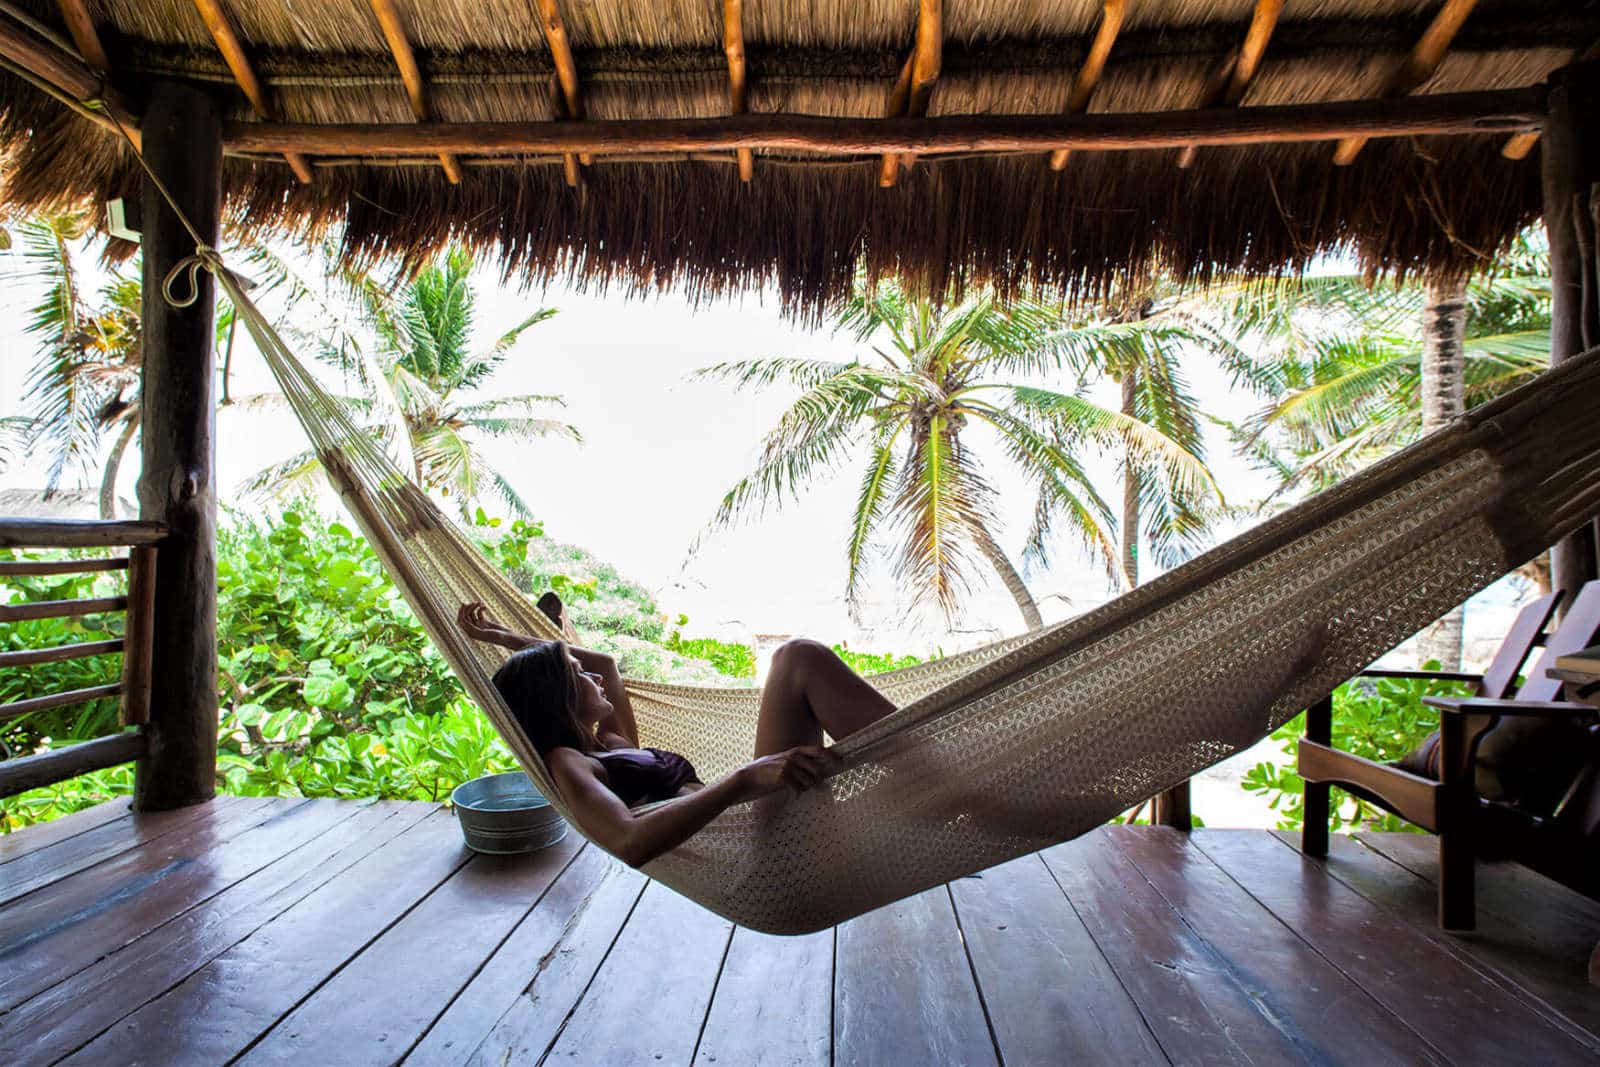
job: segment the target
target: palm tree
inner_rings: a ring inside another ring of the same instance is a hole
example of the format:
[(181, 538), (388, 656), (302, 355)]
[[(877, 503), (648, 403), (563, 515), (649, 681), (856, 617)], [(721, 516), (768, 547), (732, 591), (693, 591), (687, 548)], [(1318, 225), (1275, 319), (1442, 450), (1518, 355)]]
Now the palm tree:
[(24, 279), (41, 287), (44, 294), (30, 310), (25, 330), (39, 339), (36, 361), (29, 375), (25, 401), (31, 410), (24, 421), (11, 420), (7, 427), (15, 437), (47, 440), (50, 458), (47, 491), (56, 491), (69, 465), (87, 469), (98, 459), (105, 436), (115, 434), (100, 477), (99, 511), (103, 518), (114, 517), (116, 483), (121, 461), (139, 426), (139, 391), (142, 354), (140, 319), (140, 285), (137, 277), (114, 271), (95, 295), (84, 292), (72, 247), (88, 232), (87, 215), (74, 210), (27, 220), (17, 227), (27, 268)]
[[(1374, 288), (1356, 276), (1330, 276), (1286, 282), (1246, 296), (1226, 311), (1247, 332), (1253, 331), (1265, 350), (1255, 371), (1272, 399), (1249, 427), (1235, 429), (1238, 441), (1278, 474), (1280, 491), (1299, 486), (1323, 488), (1449, 422), (1464, 411), (1526, 382), (1549, 365), (1549, 264), (1541, 247), (1525, 241), (1490, 276), (1471, 280), (1433, 276), (1421, 284)], [(1462, 615), (1459, 607), (1422, 632), (1419, 654), (1454, 670), (1460, 663)]]
[[(1096, 316), (1058, 338), (1067, 364), (1086, 382), (1102, 376), (1119, 384), (1122, 415), (1149, 426), (1203, 466), (1204, 447), (1202, 417), (1196, 398), (1189, 393), (1180, 365), (1182, 354), (1201, 351), (1236, 367), (1244, 362), (1241, 354), (1228, 338), (1195, 312), (1195, 298), (1153, 280), (1112, 296)], [(1198, 552), (1225, 505), (1213, 480), (1172, 477), (1161, 464), (1153, 464), (1136, 448), (1124, 448), (1122, 460), (1122, 498), (1119, 557), (1124, 582), (1130, 590), (1140, 582), (1140, 547), (1146, 544), (1154, 561), (1163, 568), (1174, 566)]]
[[(347, 401), (370, 413), (386, 414), (404, 428), (404, 446), (416, 484), (454, 499), (465, 518), (490, 490), (517, 516), (531, 517), (529, 508), (504, 475), (484, 458), (481, 445), (485, 439), (529, 440), (550, 435), (582, 441), (576, 428), (542, 413), (565, 404), (560, 396), (534, 394), (471, 400), (467, 395), (483, 386), (528, 328), (555, 315), (555, 309), (540, 309), (508, 329), (484, 352), (471, 351), (475, 298), (470, 284), (471, 256), (456, 248), (426, 267), (407, 283), (393, 288), (358, 270), (341, 269), (333, 280), (358, 303), (359, 328), (343, 323), (333, 299), (302, 279), (280, 259), (263, 252), (255, 262), (269, 271), (269, 286), (288, 285), (288, 307), (297, 310), (313, 299), (321, 313), (314, 326), (300, 325), (291, 332), (324, 362), (357, 375), (369, 395)], [(319, 465), (309, 449), (259, 473), (246, 485), (248, 490), (285, 494), (299, 491)]]
[(1042, 564), (1060, 525), (1117, 579), (1116, 519), (1084, 469), (1079, 453), (1083, 445), (1117, 446), (1186, 495), (1215, 485), (1197, 454), (1134, 415), (1101, 407), (1083, 396), (1018, 382), (1062, 369), (1067, 354), (1105, 323), (1075, 324), (1056, 311), (1026, 301), (1004, 306), (986, 295), (942, 311), (889, 285), (858, 289), (837, 315), (836, 326), (861, 346), (884, 340), (848, 362), (779, 358), (724, 363), (698, 372), (746, 388), (788, 383), (802, 392), (765, 439), (756, 469), (726, 493), (712, 525), (726, 525), (750, 509), (796, 495), (811, 479), (838, 466), (854, 443), (866, 442), (866, 460), (846, 542), (848, 600), (857, 602), (867, 552), (877, 534), (893, 529), (895, 574), (916, 601), (932, 597), (950, 617), (962, 598), (974, 556), (986, 562), (1013, 596), (1028, 628), (1042, 625), (1037, 605), (998, 539), (993, 491), (965, 433), (980, 424), (996, 437), (999, 450), (1033, 485), (1036, 499), (1023, 560)]

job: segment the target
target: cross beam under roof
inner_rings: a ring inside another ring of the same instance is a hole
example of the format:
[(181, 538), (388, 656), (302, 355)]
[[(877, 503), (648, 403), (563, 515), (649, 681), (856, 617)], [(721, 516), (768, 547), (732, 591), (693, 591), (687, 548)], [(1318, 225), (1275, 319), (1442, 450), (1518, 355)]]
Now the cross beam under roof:
[(317, 125), (306, 124), (232, 123), (225, 130), (225, 146), (231, 152), (395, 156), (462, 154), (673, 152), (767, 148), (851, 155), (1039, 152), (1066, 149), (1121, 151), (1179, 147), (1237, 145), (1425, 135), (1504, 134), (1537, 130), (1543, 122), (1547, 90), (1539, 87), (1373, 100), (1184, 111), (1061, 115), (955, 115), (930, 118), (845, 118), (775, 113), (687, 119), (535, 122)]

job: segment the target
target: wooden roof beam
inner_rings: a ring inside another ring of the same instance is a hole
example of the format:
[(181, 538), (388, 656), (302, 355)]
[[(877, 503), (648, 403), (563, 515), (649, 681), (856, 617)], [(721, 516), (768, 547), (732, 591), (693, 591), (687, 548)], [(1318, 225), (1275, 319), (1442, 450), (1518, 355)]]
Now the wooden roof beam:
[(750, 114), (712, 118), (652, 120), (351, 125), (232, 123), (225, 128), (225, 148), (236, 153), (310, 152), (315, 155), (430, 156), (442, 152), (488, 156), (532, 153), (733, 151), (743, 146), (851, 155), (1040, 152), (1061, 148), (1123, 151), (1218, 145), (1313, 142), (1359, 137), (1518, 133), (1542, 127), (1549, 93), (1544, 85), (1531, 88), (1307, 104), (1173, 111), (1060, 115), (958, 115), (916, 118), (865, 119), (786, 114)]
[[(559, 7), (559, 0), (536, 0), (542, 29), (556, 69), (556, 76), (567, 119), (576, 121), (584, 118), (576, 66)], [(574, 154), (569, 152), (564, 159), (565, 177), (568, 186), (576, 187), (579, 181), (578, 163), (589, 163), (588, 153)]]
[[(919, 0), (917, 29), (913, 51), (902, 70), (891, 96), (890, 112), (892, 116), (920, 117), (925, 116), (934, 86), (941, 72), (943, 36), (942, 28), (943, 0)], [(883, 156), (880, 166), (879, 185), (884, 188), (895, 184), (899, 166), (911, 164), (914, 156), (907, 153), (904, 158), (892, 153)]]
[[(747, 86), (746, 61), (742, 29), (742, 0), (723, 0), (723, 43), (729, 71), (729, 87), (730, 109), (733, 114), (744, 114), (747, 110)], [(753, 150), (746, 148), (736, 150), (740, 180), (748, 184), (753, 178)]]
[[(370, 0), (371, 7), (399, 70), (413, 114), (419, 122), (431, 121), (432, 112), (427, 99), (426, 88), (403, 22), (393, 0)], [(453, 155), (441, 152), (439, 162), (450, 184), (459, 184), (462, 176), (459, 164)]]
[[(1386, 84), (1382, 96), (1389, 97), (1408, 95), (1427, 81), (1437, 69), (1457, 33), (1476, 5), (1477, 0), (1446, 0), (1443, 5), (1398, 70), (1394, 72)], [(1345, 166), (1353, 162), (1365, 144), (1365, 138), (1353, 137), (1340, 141), (1333, 158), (1336, 165)]]
[[(266, 94), (264, 87), (250, 63), (242, 42), (220, 0), (194, 0), (196, 8), (217, 45), (235, 80), (263, 122), (276, 122), (276, 112)], [(299, 181), (305, 184), (312, 183), (312, 170), (302, 153), (290, 150), (283, 153), (284, 158)]]
[[(0, 55), (12, 68), (42, 91), (54, 96), (77, 113), (114, 133), (121, 129), (139, 148), (141, 141), (138, 118), (114, 86), (108, 84), (104, 75), (89, 68), (81, 56), (71, 54), (56, 43), (7, 18), (0, 18)], [(98, 101), (98, 109), (87, 107), (88, 101)]]
[[(1284, 0), (1258, 0), (1242, 46), (1227, 61), (1223, 72), (1205, 88), (1198, 107), (1226, 106), (1237, 106), (1255, 75), (1283, 8)], [(1193, 162), (1198, 152), (1197, 146), (1190, 145), (1183, 149), (1176, 164), (1181, 168), (1188, 168)]]
[(110, 62), (84, 0), (58, 0), (58, 6), (72, 41), (90, 69), (100, 74), (109, 74)]
[[(1069, 115), (1084, 114), (1094, 93), (1121, 27), (1126, 11), (1126, 0), (1106, 0), (1101, 21), (1082, 66), (1075, 77), (1064, 112)], [(1059, 170), (1064, 169), (1070, 154), (1069, 148), (1053, 151), (1050, 158), (1050, 169)]]

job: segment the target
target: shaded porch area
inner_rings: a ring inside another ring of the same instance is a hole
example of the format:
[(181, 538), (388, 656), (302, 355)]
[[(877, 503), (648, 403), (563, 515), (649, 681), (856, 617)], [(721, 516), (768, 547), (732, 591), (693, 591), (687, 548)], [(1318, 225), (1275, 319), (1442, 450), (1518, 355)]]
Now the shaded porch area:
[(134, 816), (118, 801), (0, 839), (0, 1063), (59, 1063), (621, 1063), (716, 1064), (1156, 1062), (1593, 1062), (1600, 1049), (1600, 993), (1586, 983), (1587, 958), (1600, 935), (1600, 905), (1514, 864), (1481, 865), (1479, 930), (1475, 935), (1446, 935), (1435, 927), (1435, 840), (1417, 834), (1339, 836), (1327, 862), (1303, 859), (1291, 843), (1264, 831), (1111, 827), (802, 938), (775, 938), (733, 926), (570, 835), (556, 847), (528, 857), (484, 857), (464, 849), (452, 813), (430, 804), (223, 797), (197, 807)]

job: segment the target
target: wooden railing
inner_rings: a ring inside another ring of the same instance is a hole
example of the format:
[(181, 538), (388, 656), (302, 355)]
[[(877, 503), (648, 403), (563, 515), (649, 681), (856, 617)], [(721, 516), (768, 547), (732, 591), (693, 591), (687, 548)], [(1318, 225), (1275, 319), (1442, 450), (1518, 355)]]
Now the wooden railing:
[(0, 518), (0, 548), (129, 548), (127, 556), (36, 561), (0, 561), (0, 581), (14, 577), (120, 571), (128, 572), (125, 595), (0, 606), (0, 625), (32, 619), (74, 617), (125, 611), (124, 637), (41, 648), (0, 652), (0, 669), (120, 653), (123, 657), (121, 681), (57, 693), (33, 695), (0, 705), (0, 723), (34, 712), (115, 696), (120, 698), (122, 731), (42, 753), (0, 761), (0, 796), (8, 796), (143, 757), (148, 746), (142, 727), (149, 720), (154, 596), (158, 545), (167, 532), (161, 524), (135, 521), (94, 521)]

